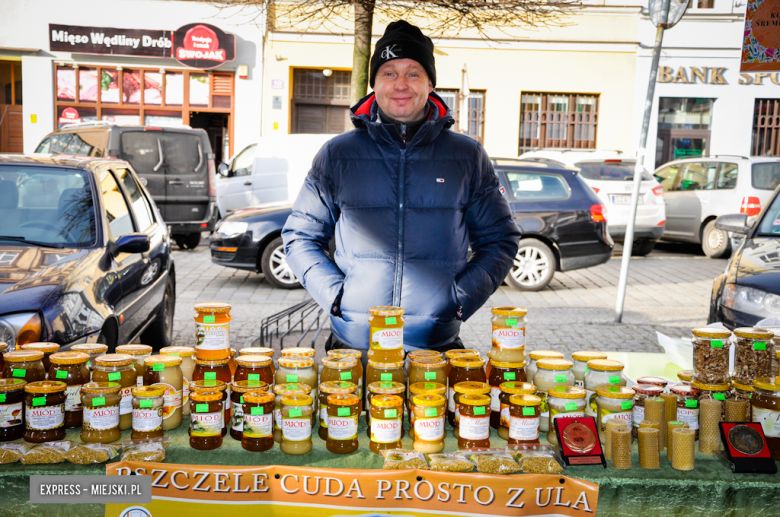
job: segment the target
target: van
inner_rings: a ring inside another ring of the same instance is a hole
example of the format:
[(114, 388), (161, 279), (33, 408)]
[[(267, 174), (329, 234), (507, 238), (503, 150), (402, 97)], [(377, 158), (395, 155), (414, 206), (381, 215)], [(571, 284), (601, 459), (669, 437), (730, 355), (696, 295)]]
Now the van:
[(180, 248), (193, 248), (197, 246), (203, 231), (212, 232), (218, 218), (216, 195), (214, 155), (206, 131), (185, 126), (172, 128), (166, 127), (121, 126), (103, 122), (66, 125), (46, 136), (34, 152), (41, 153), (96, 157), (113, 157), (129, 162), (157, 205), (165, 223), (171, 228), (171, 235)]

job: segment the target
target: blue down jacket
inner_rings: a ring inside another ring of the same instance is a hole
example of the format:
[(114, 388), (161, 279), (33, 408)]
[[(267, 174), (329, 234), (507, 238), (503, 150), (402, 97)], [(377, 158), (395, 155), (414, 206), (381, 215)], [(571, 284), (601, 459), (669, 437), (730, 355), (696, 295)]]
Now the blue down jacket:
[[(331, 314), (331, 330), (338, 340), (356, 349), (369, 349), (368, 310), (374, 306), (391, 305), (405, 308), (404, 342), (406, 350), (445, 346), (456, 338), (461, 324), (486, 302), (506, 276), (517, 252), (520, 233), (484, 148), (477, 141), (448, 129), (455, 122), (440, 97), (432, 93), (429, 98), (430, 116), (405, 147), (395, 126), (377, 122), (377, 107), (373, 93), (352, 108), (352, 121), (356, 129), (329, 140), (316, 156), (282, 233), (289, 265), (313, 298)], [(335, 264), (326, 253), (335, 231)], [(467, 262), (469, 243), (474, 253)]]

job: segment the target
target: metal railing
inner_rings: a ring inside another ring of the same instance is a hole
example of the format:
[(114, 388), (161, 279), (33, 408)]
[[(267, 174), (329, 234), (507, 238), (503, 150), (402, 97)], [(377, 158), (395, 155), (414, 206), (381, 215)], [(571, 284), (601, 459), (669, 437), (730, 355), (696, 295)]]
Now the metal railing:
[(302, 332), (294, 346), (299, 347), (316, 325), (316, 329), (311, 340), (311, 348), (315, 348), (316, 341), (321, 333), (328, 318), (327, 315), (323, 316), (323, 309), (312, 299), (308, 299), (293, 306), (270, 316), (261, 321), (260, 346), (273, 348), (273, 339), (279, 339), (279, 350), (284, 349), (284, 340), (295, 332)]

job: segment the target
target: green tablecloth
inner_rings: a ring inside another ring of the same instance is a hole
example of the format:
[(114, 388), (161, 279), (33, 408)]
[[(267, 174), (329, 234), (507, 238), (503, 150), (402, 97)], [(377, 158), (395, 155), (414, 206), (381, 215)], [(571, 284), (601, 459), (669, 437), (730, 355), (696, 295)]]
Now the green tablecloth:
[[(732, 516), (739, 517), (780, 515), (780, 475), (733, 475), (727, 463), (714, 456), (697, 454), (695, 470), (688, 472), (673, 471), (663, 452), (659, 471), (640, 469), (635, 443), (632, 470), (605, 469), (600, 466), (584, 466), (570, 467), (564, 471), (565, 475), (600, 484), (598, 508), (598, 517), (626, 516), (651, 517), (660, 515), (693, 517)], [(362, 447), (352, 455), (335, 455), (326, 450), (324, 441), (314, 436), (314, 449), (308, 455), (290, 456), (282, 453), (277, 444), (272, 450), (261, 453), (248, 453), (228, 435), (219, 449), (214, 451), (197, 451), (190, 448), (187, 430), (188, 418), (178, 429), (169, 433), (171, 444), (167, 451), (166, 463), (241, 465), (278, 465), (361, 469), (382, 468), (383, 459), (369, 451), (364, 418), (360, 420), (359, 439)], [(105, 465), (86, 466), (63, 463), (55, 465), (32, 465), (12, 464), (0, 466), (0, 515), (17, 517), (39, 515), (71, 517), (82, 516), (103, 516), (103, 505), (30, 505), (29, 500), (29, 476), (35, 474), (105, 474)], [(457, 441), (449, 431), (445, 451), (457, 451)], [(501, 447), (506, 443), (493, 432), (491, 439), (492, 446)], [(79, 442), (79, 430), (70, 430), (66, 439)], [(412, 440), (405, 435), (402, 446), (411, 448)], [(128, 431), (123, 434), (123, 439), (130, 439)]]

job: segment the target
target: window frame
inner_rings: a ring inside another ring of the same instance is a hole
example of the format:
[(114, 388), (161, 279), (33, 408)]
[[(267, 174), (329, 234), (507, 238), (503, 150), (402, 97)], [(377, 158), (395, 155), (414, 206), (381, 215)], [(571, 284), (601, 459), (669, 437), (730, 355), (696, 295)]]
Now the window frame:
[[(601, 93), (571, 92), (561, 92), (521, 91), (518, 142), (518, 156), (531, 150), (556, 148), (577, 149), (598, 149), (599, 116), (601, 104)], [(547, 134), (550, 124), (561, 124), (561, 122), (550, 120), (552, 113), (563, 113), (565, 119), (564, 123), (566, 130), (565, 145), (558, 145), (564, 139), (548, 139)], [(524, 111), (522, 97), (526, 95), (540, 95), (540, 101), (538, 113), (538, 121), (524, 121), (524, 115), (529, 112)], [(588, 114), (576, 110), (577, 105), (577, 97), (591, 97), (595, 99), (591, 122), (577, 120), (578, 115)], [(553, 96), (568, 96), (568, 106), (566, 111), (552, 111), (549, 107), (549, 99)], [(593, 140), (576, 140), (577, 126), (586, 127), (591, 126), (593, 130)], [(537, 128), (536, 138), (523, 138), (523, 123), (536, 124)]]
[[(751, 145), (751, 156), (769, 157), (780, 156), (780, 123), (774, 122), (780, 119), (780, 98), (756, 98), (754, 101), (754, 113), (752, 126)], [(773, 110), (772, 114), (762, 114), (760, 111), (765, 103), (767, 108)]]
[[(135, 222), (134, 226), (136, 232), (147, 233), (149, 229), (153, 227), (158, 222), (152, 205), (134, 171), (130, 165), (127, 166), (116, 164), (110, 167), (118, 184), (123, 192), (127, 204), (130, 209), (133, 218)], [(121, 178), (118, 178), (119, 174), (118, 170), (126, 170), (135, 183), (142, 200), (144, 201), (149, 211), (151, 222), (147, 227), (140, 229), (140, 222), (126, 188)]]
[(104, 193), (102, 189), (102, 183), (99, 176), (104, 172), (111, 175), (118, 187), (128, 211), (133, 229), (132, 233), (138, 233), (138, 223), (127, 194), (122, 183), (114, 172), (113, 168), (120, 165), (106, 165), (104, 169), (99, 170), (98, 175), (96, 179), (102, 204), (104, 209), (106, 219), (106, 235), (109, 241), (117, 242), (118, 238), (126, 234), (115, 236), (110, 224), (112, 223), (108, 220), (108, 215), (107, 204), (104, 198)]
[[(564, 178), (561, 174), (539, 171), (518, 170), (510, 169), (496, 169), (497, 173), (499, 170), (503, 175), (508, 187), (507, 189), (512, 202), (519, 203), (552, 203), (570, 200), (572, 196), (572, 189), (568, 182)], [(562, 183), (567, 193), (566, 198), (546, 199), (520, 199), (516, 197), (509, 177), (510, 173), (515, 174), (519, 174), (554, 177)]]
[[(482, 136), (472, 135), (467, 132), (467, 136), (471, 137), (484, 145), (486, 121), (486, 98), (487, 90), (479, 89), (481, 90), (470, 90), (470, 94), (482, 94), (482, 106), (479, 112), (479, 118), (471, 117), (479, 110), (469, 109), (469, 117), (467, 125), (470, 126), (473, 121), (477, 123)], [(448, 97), (454, 94), (455, 98), (454, 106), (448, 106), (455, 120), (455, 122), (451, 129), (456, 132), (459, 132), (460, 109), (460, 102), (458, 102), (461, 90), (449, 88), (437, 88), (433, 91), (442, 97), (442, 92)]]

